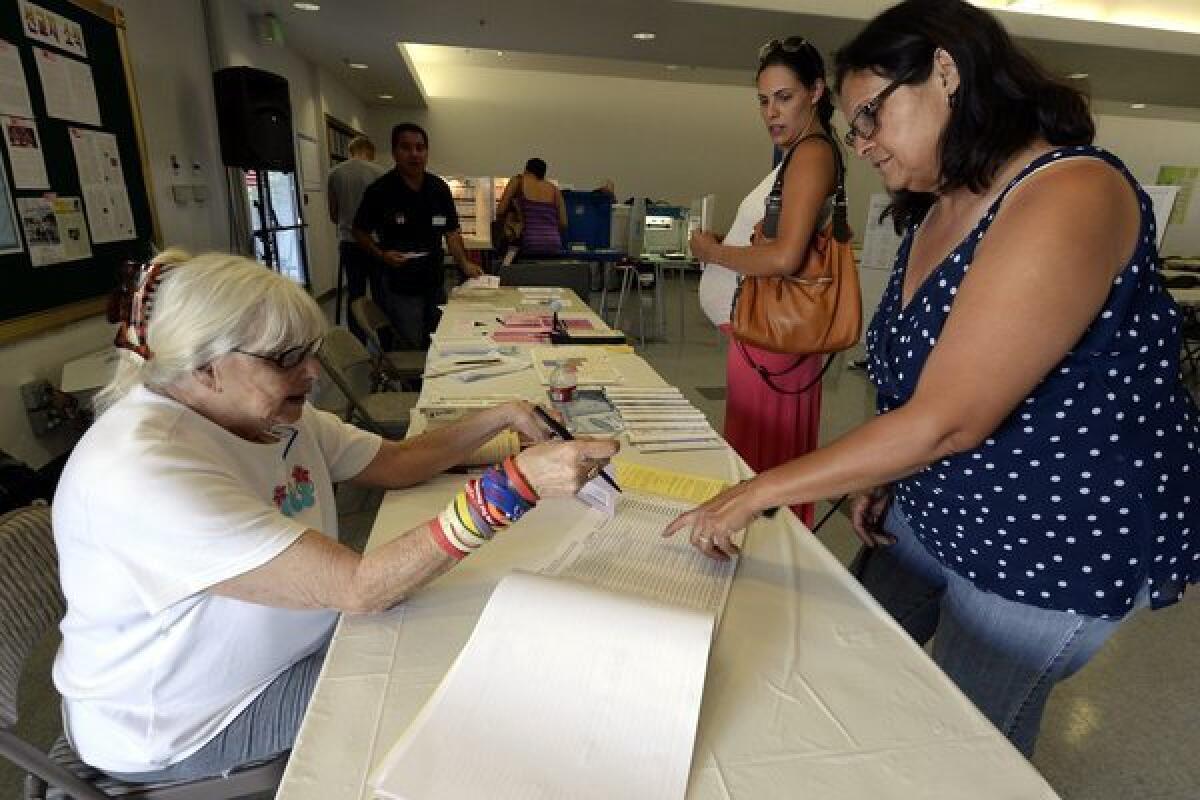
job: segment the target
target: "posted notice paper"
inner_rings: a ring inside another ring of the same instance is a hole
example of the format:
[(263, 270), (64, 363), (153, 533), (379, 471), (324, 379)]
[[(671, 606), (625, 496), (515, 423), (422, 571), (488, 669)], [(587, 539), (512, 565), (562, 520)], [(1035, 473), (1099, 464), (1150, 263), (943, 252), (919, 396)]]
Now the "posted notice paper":
[(42, 266), (90, 257), (92, 253), (80, 198), (49, 196), (17, 199), (20, 218), (33, 267)]
[(72, 128), (68, 130), (74, 154), (93, 241), (100, 243), (132, 239), (137, 236), (116, 138), (112, 133)]
[(0, 117), (0, 125), (3, 129), (3, 138), (12, 166), (14, 187), (18, 189), (50, 189), (43, 152), (35, 120), (31, 118), (5, 115)]
[(29, 117), (34, 116), (27, 85), (18, 48), (8, 41), (0, 40), (0, 113), (13, 114)]
[(41, 80), (48, 116), (96, 126), (101, 124), (96, 92), (91, 70), (87, 64), (65, 56), (35, 47), (33, 51)]

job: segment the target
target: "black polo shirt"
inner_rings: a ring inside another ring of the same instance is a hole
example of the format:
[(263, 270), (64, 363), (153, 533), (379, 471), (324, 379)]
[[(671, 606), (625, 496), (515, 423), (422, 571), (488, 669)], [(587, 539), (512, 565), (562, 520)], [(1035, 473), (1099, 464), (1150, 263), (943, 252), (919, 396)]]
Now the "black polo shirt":
[(421, 252), (427, 255), (411, 259), (401, 267), (383, 266), (390, 290), (401, 293), (421, 293), (440, 286), (444, 280), (443, 261), (443, 235), (461, 228), (450, 188), (440, 177), (426, 172), (419, 189), (412, 190), (397, 170), (393, 169), (371, 184), (365, 191), (353, 223), (354, 228), (373, 234), (380, 249), (411, 253)]

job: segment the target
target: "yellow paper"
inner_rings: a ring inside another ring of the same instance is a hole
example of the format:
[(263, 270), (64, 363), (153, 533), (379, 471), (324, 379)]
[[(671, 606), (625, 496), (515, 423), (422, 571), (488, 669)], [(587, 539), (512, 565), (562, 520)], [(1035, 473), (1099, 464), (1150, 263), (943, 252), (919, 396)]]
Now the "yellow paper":
[(520, 443), (518, 435), (514, 432), (509, 430), (503, 430), (483, 445), (463, 462), (463, 466), (471, 466), (490, 465), (499, 463), (509, 456), (514, 456), (520, 453)]
[(622, 488), (700, 504), (709, 500), (733, 484), (724, 480), (663, 469), (617, 459), (612, 462), (616, 472), (615, 478)]

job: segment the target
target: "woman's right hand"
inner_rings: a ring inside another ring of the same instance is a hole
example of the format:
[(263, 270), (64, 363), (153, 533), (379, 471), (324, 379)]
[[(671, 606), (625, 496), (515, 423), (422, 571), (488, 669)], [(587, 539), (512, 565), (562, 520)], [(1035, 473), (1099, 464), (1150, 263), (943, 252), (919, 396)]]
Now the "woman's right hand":
[(895, 538), (884, 531), (882, 524), (887, 510), (893, 498), (891, 486), (882, 486), (854, 496), (851, 506), (851, 518), (852, 528), (856, 536), (868, 547), (894, 544)]
[(516, 464), (538, 497), (572, 496), (585, 484), (597, 475), (619, 448), (619, 441), (612, 439), (578, 439), (568, 442), (549, 442), (537, 445), (521, 452), (516, 458)]

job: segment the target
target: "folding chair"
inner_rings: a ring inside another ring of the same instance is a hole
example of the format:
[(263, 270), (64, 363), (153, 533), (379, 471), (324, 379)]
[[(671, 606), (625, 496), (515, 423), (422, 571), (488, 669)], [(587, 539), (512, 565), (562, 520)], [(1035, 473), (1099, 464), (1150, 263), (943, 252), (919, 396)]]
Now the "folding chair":
[(425, 367), (426, 350), (390, 350), (391, 345), (399, 339), (385, 312), (370, 297), (359, 297), (351, 304), (351, 313), (359, 326), (366, 334), (368, 351), (374, 360), (377, 376), (377, 386), (386, 386), (389, 380), (398, 380), (408, 384), (418, 384)]
[(23, 796), (25, 800), (105, 800), (116, 797), (132, 800), (230, 800), (277, 790), (287, 759), (285, 755), (223, 775), (192, 781), (151, 784), (130, 784), (118, 781), (83, 763), (61, 734), (47, 754), (17, 734), (18, 709), (17, 696), (19, 681), (30, 653), (49, 630), (56, 626), (66, 607), (59, 584), (57, 557), (52, 535), (50, 508), (42, 506), (27, 506), (0, 517), (0, 754), (27, 773)]
[(322, 346), (317, 355), (324, 371), (341, 392), (343, 401), (340, 409), (335, 409), (342, 418), (392, 439), (401, 439), (407, 433), (411, 411), (417, 404), (418, 393), (397, 391), (376, 391), (374, 362), (371, 355), (356, 337), (344, 328), (333, 328), (326, 335)]

